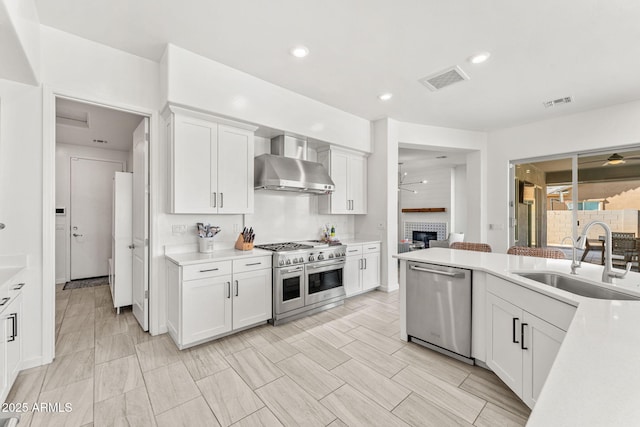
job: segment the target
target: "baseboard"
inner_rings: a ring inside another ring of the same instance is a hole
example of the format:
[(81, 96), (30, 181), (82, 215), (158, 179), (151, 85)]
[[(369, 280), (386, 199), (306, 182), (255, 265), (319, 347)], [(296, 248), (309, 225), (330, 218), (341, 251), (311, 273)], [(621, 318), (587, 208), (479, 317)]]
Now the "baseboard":
[(394, 284), (390, 285), (380, 285), (378, 289), (379, 291), (386, 292), (391, 292), (395, 291), (399, 289), (399, 285), (397, 284)]

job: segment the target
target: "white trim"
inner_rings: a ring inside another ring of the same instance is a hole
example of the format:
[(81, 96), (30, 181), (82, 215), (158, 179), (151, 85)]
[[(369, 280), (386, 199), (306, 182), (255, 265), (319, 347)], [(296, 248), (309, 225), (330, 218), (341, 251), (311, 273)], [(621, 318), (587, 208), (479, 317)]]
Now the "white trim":
[[(96, 99), (92, 96), (71, 91), (53, 88), (45, 84), (42, 88), (43, 104), (42, 116), (43, 124), (42, 144), (43, 154), (43, 203), (42, 207), (43, 225), (42, 307), (42, 355), (41, 364), (52, 363), (55, 353), (55, 146), (55, 98), (62, 98), (118, 110), (148, 117), (150, 121), (149, 171), (150, 177), (150, 188), (149, 237), (150, 241), (149, 268), (150, 297), (149, 302), (149, 332), (153, 335), (159, 334), (167, 325), (159, 325), (159, 298), (154, 298), (159, 292), (154, 257), (156, 251), (154, 245), (157, 228), (158, 171), (153, 167), (158, 164), (159, 149), (156, 149), (160, 144), (158, 128), (159, 124), (159, 115), (156, 110), (114, 102)], [(36, 363), (34, 358), (29, 363)], [(151, 143), (156, 143), (155, 149)]]
[(167, 103), (161, 114), (163, 118), (168, 119), (170, 113), (175, 113), (188, 116), (202, 120), (209, 121), (213, 121), (219, 124), (222, 124), (254, 132), (258, 129), (258, 126), (235, 120), (228, 119), (223, 117), (214, 115), (203, 110), (181, 104), (171, 103)]

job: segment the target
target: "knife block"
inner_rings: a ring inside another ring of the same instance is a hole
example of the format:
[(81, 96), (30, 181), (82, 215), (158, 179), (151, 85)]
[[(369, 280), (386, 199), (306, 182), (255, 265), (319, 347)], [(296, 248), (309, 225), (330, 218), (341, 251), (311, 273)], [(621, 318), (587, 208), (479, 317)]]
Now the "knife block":
[(235, 249), (245, 251), (253, 250), (254, 248), (254, 244), (252, 243), (248, 243), (244, 242), (243, 236), (241, 233), (235, 243)]

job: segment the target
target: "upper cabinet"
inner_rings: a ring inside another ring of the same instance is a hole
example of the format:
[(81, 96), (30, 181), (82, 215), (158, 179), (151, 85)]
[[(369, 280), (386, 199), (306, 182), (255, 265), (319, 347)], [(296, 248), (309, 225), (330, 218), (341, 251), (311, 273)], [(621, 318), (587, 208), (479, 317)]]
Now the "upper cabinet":
[(253, 176), (254, 136), (255, 127), (172, 106), (167, 109), (167, 137), (169, 149), (170, 178), (169, 212), (179, 214), (205, 214), (209, 213), (232, 214), (252, 213), (254, 206)]
[(325, 151), (318, 151), (318, 161), (323, 164), (328, 171), (335, 185), (335, 191), (330, 195), (320, 197), (319, 204), (319, 212), (326, 214), (367, 214), (367, 156), (356, 152), (332, 148)]

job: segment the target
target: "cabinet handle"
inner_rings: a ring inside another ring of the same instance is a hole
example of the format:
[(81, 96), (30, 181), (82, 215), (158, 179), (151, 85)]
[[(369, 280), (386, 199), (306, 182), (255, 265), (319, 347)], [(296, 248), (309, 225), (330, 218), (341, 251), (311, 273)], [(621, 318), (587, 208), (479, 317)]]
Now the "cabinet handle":
[(359, 270), (362, 270), (363, 269), (362, 264), (362, 259), (359, 259)]
[(7, 342), (11, 342), (16, 340), (17, 334), (17, 313), (11, 313), (7, 318), (12, 320), (12, 334), (7, 341)]
[(376, 247), (370, 247), (366, 249), (373, 250), (374, 250), (378, 248)]
[(220, 194), (220, 208), (223, 208), (224, 204), (224, 197), (222, 191)]
[(12, 298), (8, 297), (4, 297), (4, 299), (3, 297), (0, 303), (0, 306), (3, 306)]
[(200, 270), (200, 273), (215, 271), (217, 271), (220, 269), (218, 268), (212, 268), (214, 269), (210, 269)]
[(245, 264), (245, 266), (250, 266), (261, 265), (261, 262), (255, 262), (257, 263), (253, 263)]
[(227, 298), (230, 299), (231, 297), (231, 282), (226, 282), (227, 284)]
[(350, 210), (351, 210), (355, 209), (353, 207), (353, 200), (350, 200)]
[(516, 324), (519, 320), (519, 318), (513, 318), (512, 329), (512, 342), (518, 344), (519, 342), (517, 339), (516, 328), (517, 328)]
[(524, 330), (527, 325), (528, 327), (528, 324), (526, 323), (522, 323), (521, 326), (521, 349), (524, 350), (528, 350), (528, 347), (525, 347), (524, 341)]
[(236, 287), (235, 296), (237, 297), (239, 294), (239, 284), (238, 280), (235, 280), (235, 289)]
[(367, 269), (367, 259), (365, 258), (363, 259), (364, 263), (364, 269)]
[(346, 210), (350, 210), (350, 200), (347, 199), (346, 202)]
[(210, 203), (214, 208), (217, 207), (217, 193), (215, 192), (214, 191), (211, 195), (212, 202), (211, 200)]
[(21, 283), (17, 284), (17, 285), (13, 287), (13, 290), (18, 290), (23, 289), (21, 288), (25, 286), (25, 283)]
[(351, 253), (359, 251), (356, 249), (353, 250), (348, 250), (347, 252)]

